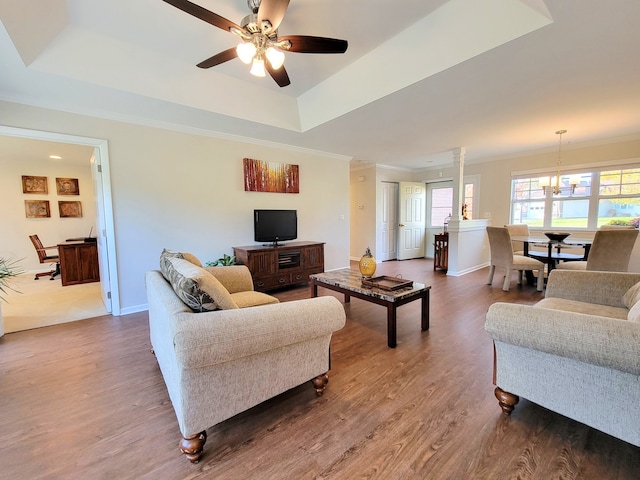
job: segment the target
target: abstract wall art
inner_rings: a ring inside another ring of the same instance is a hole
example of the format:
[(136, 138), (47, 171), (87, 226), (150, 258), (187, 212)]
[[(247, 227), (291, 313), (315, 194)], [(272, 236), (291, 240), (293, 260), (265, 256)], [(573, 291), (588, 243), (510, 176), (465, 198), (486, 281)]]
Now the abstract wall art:
[(244, 190), (256, 192), (293, 193), (299, 193), (299, 166), (295, 165), (244, 158), (243, 160), (244, 172)]

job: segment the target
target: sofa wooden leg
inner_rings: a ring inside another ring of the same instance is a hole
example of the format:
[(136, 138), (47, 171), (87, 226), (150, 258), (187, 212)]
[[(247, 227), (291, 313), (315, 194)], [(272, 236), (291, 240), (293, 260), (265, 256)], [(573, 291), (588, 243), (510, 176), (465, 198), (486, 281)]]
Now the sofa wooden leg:
[(188, 460), (192, 463), (197, 463), (201, 457), (203, 453), (203, 448), (206, 441), (207, 437), (206, 431), (203, 431), (198, 434), (188, 437), (183, 437), (180, 443), (180, 449), (186, 456)]
[(316, 377), (312, 380), (312, 382), (316, 391), (316, 396), (321, 396), (323, 393), (329, 380), (328, 374), (324, 373)]
[(496, 387), (494, 393), (504, 414), (510, 415), (513, 410), (515, 406), (519, 401), (519, 397), (510, 393), (505, 391), (498, 387)]

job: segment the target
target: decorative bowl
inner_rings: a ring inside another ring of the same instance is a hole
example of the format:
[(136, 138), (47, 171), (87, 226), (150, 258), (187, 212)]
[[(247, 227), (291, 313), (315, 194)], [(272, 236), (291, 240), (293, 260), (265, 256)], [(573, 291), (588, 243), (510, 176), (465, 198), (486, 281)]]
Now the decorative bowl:
[(545, 232), (545, 235), (551, 240), (557, 242), (561, 242), (565, 240), (570, 234), (571, 233), (561, 232)]

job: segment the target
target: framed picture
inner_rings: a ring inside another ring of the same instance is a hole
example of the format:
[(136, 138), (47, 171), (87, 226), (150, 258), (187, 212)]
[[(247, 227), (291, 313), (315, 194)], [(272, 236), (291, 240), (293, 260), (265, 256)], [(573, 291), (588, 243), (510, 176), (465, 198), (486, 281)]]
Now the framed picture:
[(48, 200), (25, 200), (25, 210), (27, 218), (46, 218), (50, 217), (50, 206)]
[(22, 175), (22, 185), (23, 193), (28, 194), (48, 194), (48, 180), (46, 176), (28, 176)]
[(244, 176), (244, 190), (258, 192), (291, 193), (299, 194), (299, 166), (297, 165), (263, 161), (253, 159), (243, 158)]
[(56, 187), (58, 195), (79, 195), (79, 188), (78, 179), (74, 178), (56, 178)]
[(82, 217), (82, 209), (80, 201), (59, 201), (58, 204), (59, 208), (59, 212), (60, 218), (78, 218)]

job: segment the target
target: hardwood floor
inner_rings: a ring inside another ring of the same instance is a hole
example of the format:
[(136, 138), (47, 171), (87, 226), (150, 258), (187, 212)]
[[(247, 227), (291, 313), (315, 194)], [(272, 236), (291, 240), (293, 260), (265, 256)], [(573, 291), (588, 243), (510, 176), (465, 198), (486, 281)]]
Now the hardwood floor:
[[(150, 348), (146, 313), (117, 317), (108, 316), (6, 335), (0, 341), (0, 477), (10, 479), (288, 479), (552, 479), (636, 479), (640, 470), (640, 449), (521, 399), (511, 417), (503, 416), (492, 391), (492, 343), (482, 328), (487, 307), (497, 301), (533, 303), (542, 297), (533, 286), (512, 286), (510, 293), (502, 292), (498, 278), (492, 287), (485, 285), (488, 269), (456, 278), (434, 271), (428, 259), (379, 264), (377, 274), (397, 275), (432, 285), (430, 331), (420, 332), (419, 301), (398, 308), (397, 349), (386, 347), (386, 309), (354, 298), (346, 306), (347, 326), (333, 336), (330, 381), (324, 396), (316, 397), (311, 383), (302, 385), (209, 429), (204, 455), (200, 463), (192, 466), (178, 450), (179, 430), (162, 377)], [(277, 292), (282, 301), (309, 297), (308, 286)], [(320, 287), (320, 295), (335, 294)]]

